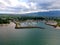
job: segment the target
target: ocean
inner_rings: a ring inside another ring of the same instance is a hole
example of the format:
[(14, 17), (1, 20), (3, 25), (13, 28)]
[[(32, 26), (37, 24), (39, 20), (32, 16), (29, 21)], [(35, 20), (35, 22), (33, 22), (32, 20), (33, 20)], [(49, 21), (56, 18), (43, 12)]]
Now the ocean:
[(8, 26), (0, 26), (0, 45), (60, 45), (60, 30), (58, 30), (51, 26), (47, 25), (42, 22), (39, 22), (35, 25), (46, 28), (44, 29), (33, 28), (27, 29), (16, 29), (14, 28), (14, 24), (13, 23)]

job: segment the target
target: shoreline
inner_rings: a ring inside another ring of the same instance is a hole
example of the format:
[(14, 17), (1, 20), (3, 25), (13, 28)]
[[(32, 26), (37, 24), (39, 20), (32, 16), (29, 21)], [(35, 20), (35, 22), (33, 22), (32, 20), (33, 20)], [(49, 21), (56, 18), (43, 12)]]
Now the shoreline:
[(29, 27), (15, 27), (15, 29), (22, 29), (31, 28), (35, 28), (44, 29), (46, 28), (35, 26), (29, 26), (31, 27), (27, 26)]

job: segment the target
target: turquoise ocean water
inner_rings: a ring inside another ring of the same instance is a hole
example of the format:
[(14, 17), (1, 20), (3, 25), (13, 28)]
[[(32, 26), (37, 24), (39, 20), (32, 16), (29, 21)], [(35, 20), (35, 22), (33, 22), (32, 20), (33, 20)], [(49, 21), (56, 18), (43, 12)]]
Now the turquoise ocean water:
[(42, 22), (38, 22), (38, 24), (36, 24), (37, 26), (44, 27), (46, 29), (41, 29), (35, 28), (31, 29), (33, 28), (29, 29), (16, 29), (10, 26), (6, 27), (0, 27), (0, 45), (60, 45), (60, 30), (55, 29), (54, 27), (50, 26), (47, 25)]

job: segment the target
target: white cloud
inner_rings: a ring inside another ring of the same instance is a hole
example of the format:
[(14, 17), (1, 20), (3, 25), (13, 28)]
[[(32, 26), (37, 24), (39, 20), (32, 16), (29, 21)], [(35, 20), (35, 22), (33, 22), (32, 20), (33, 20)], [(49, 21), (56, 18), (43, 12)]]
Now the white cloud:
[(52, 2), (50, 6), (47, 7), (50, 9), (60, 9), (60, 0), (57, 0), (53, 2), (53, 4)]
[[(39, 12), (50, 11), (53, 10), (51, 11), (55, 10), (59, 10), (60, 8), (60, 0), (0, 0), (0, 13), (5, 13), (3, 12), (8, 13), (26, 13)], [(40, 4), (47, 4), (48, 6), (42, 5)], [(48, 5), (48, 4), (49, 4), (50, 5)], [(44, 9), (44, 7), (45, 7), (45, 8)], [(48, 9), (48, 10), (47, 11), (47, 9)]]

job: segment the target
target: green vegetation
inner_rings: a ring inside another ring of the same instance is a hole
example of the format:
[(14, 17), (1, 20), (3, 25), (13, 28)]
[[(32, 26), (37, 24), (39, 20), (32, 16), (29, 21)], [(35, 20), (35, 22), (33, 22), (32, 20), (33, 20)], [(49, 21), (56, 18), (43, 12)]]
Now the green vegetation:
[(4, 18), (0, 18), (0, 24), (9, 24), (10, 23), (8, 19)]
[(15, 21), (20, 21), (33, 20), (46, 20), (44, 21), (53, 20), (55, 21), (59, 24), (56, 25), (60, 25), (60, 17), (54, 17), (42, 16), (24, 16), (18, 15), (6, 14), (8, 15), (4, 14), (6, 15), (2, 14), (0, 16), (0, 24), (9, 24), (11, 20), (12, 22)]
[(1, 15), (0, 18), (0, 24), (7, 24), (8, 23), (9, 25), (10, 21), (14, 22), (15, 21), (21, 21), (32, 20), (44, 20), (44, 17), (40, 17), (32, 16), (21, 16), (13, 15), (15, 16), (11, 15)]

